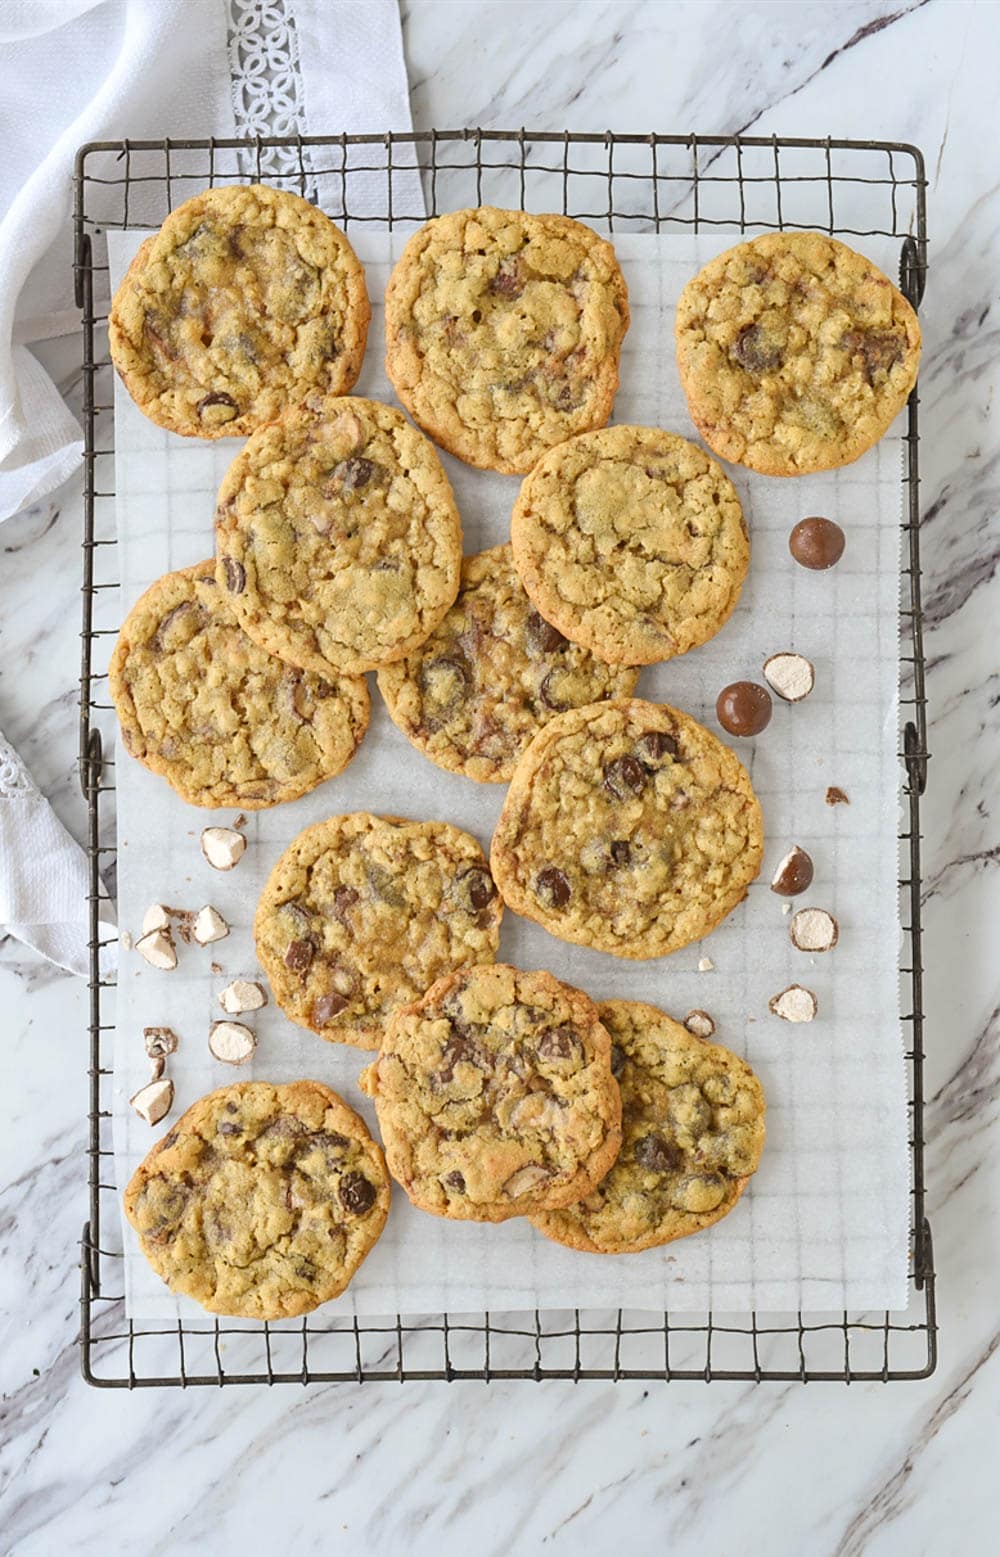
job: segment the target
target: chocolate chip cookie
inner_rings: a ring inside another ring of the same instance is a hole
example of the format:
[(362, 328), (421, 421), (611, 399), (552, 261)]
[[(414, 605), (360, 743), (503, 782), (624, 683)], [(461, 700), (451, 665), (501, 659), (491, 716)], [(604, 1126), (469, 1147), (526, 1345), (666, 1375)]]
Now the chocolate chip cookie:
[(443, 1217), (492, 1222), (573, 1203), (589, 1191), (611, 1167), (620, 1146), (621, 1099), (610, 1066), (610, 1040), (589, 997), (545, 972), (524, 972), (504, 964), (461, 971), (439, 980), (417, 1003), (396, 1012), (387, 1025), (379, 1059), (363, 1072), (359, 1084), (374, 1100), (390, 1170), (417, 1207)]
[(541, 215), (487, 208), (454, 212), (428, 221), (409, 241), (393, 271), (386, 294), (387, 371), (400, 399), (419, 424), (443, 447), (473, 466), (509, 473), (526, 473), (546, 450), (575, 433), (605, 425), (618, 387), (618, 356), (629, 321), (627, 289), (611, 245), (583, 224), (560, 215)]
[(524, 481), (513, 512), (511, 534), (515, 566), (534, 605), (555, 627), (608, 663), (638, 665), (672, 658), (714, 637), (735, 608), (750, 559), (747, 532), (736, 490), (717, 464), (687, 440), (654, 428), (620, 425), (578, 435), (545, 454)]
[(441, 624), (416, 652), (378, 672), (378, 684), (393, 720), (419, 749), (441, 767), (481, 782), (507, 782), (530, 739), (557, 712), (607, 698), (627, 696), (633, 691), (638, 672), (608, 666), (578, 644), (571, 642), (533, 609), (515, 570), (509, 545), (502, 545), (464, 559), (459, 595)]
[(338, 676), (332, 681), (298, 669), (262, 649), (243, 631), (215, 577), (215, 563), (210, 561), (162, 577), (143, 594), (124, 622), (110, 663), (109, 684), (126, 749), (149, 769), (165, 777), (183, 799), (197, 806), (260, 809), (299, 797), (346, 768), (366, 731), (371, 706), (364, 677)]
[(664, 1244), (716, 1223), (733, 1208), (758, 1166), (765, 1138), (765, 1101), (760, 1083), (750, 1067), (725, 1047), (704, 1041), (651, 1005), (613, 1000), (598, 1005), (599, 1016), (612, 1037), (612, 1065), (622, 1093), (623, 1137), (621, 1152), (606, 1178), (580, 1202), (564, 1209), (533, 1215), (532, 1224), (552, 1240), (582, 1251), (607, 1254), (631, 1253)]
[(390, 1184), (381, 1148), (373, 1141), (362, 1119), (334, 1092), (318, 1082), (304, 1080), (282, 1085), (254, 1082), (231, 1085), (208, 1094), (187, 1110), (138, 1167), (124, 1194), (125, 1211), (154, 1270), (174, 1292), (194, 1299), (212, 1314), (273, 1321), (300, 1315), (341, 1294), (382, 1232), (389, 1210)]
[(154, 423), (176, 433), (205, 438), (246, 435), (312, 391), (343, 395), (356, 381), (364, 355), (370, 311), (363, 270), (344, 234), (325, 215), (299, 196), (260, 185), (209, 189), (180, 205), (139, 249), (114, 298), (108, 322), (111, 358), (135, 403)]
[(768, 475), (789, 476), (830, 469), (855, 460), (882, 437), (906, 401), (917, 377), (922, 337), (915, 312), (890, 280), (862, 255), (830, 237), (817, 233), (775, 232), (741, 243), (707, 264), (682, 291), (676, 314), (677, 359), (692, 419), (709, 446), (721, 456)]
[(438, 978), (456, 969), (493, 960), (497, 950), (503, 906), (477, 841), (452, 825), (357, 813), (329, 818), (302, 831), (278, 861), (262, 893), (254, 924), (257, 953), (278, 1003), (290, 1019), (333, 1042), (347, 1042), (369, 1049), (378, 1047), (386, 1020), (395, 1009), (416, 999)]
[(659, 956), (703, 937), (741, 901), (760, 868), (763, 819), (747, 773), (735, 755), (692, 718), (669, 707), (634, 699), (599, 704), (557, 715), (533, 740), (516, 768), (492, 841), (491, 860), (494, 878), (507, 905), (565, 940), (635, 960)]
[(219, 493), (216, 520), (217, 576), (246, 632), (272, 653), (319, 675), (354, 674), (400, 659), (422, 643), (440, 622), (457, 595), (461, 564), (461, 525), (450, 486), (433, 446), (393, 408), (367, 399), (312, 397), (254, 435), (227, 471)]

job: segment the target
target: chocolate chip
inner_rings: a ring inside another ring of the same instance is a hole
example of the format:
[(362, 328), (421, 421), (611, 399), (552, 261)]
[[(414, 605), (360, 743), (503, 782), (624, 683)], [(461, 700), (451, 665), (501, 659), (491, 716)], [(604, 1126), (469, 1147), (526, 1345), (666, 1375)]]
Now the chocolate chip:
[(329, 992), (316, 999), (313, 1003), (311, 1013), (311, 1019), (314, 1026), (321, 1027), (329, 1022), (346, 1008), (348, 1004), (347, 998), (336, 992)]
[(178, 1141), (178, 1133), (175, 1131), (171, 1131), (164, 1139), (162, 1148), (167, 1149), (173, 1146)]
[(578, 1037), (572, 1028), (564, 1025), (550, 1030), (544, 1034), (539, 1042), (537, 1052), (541, 1059), (554, 1061), (571, 1059), (582, 1053), (582, 1046)]
[(611, 1048), (610, 1065), (613, 1076), (617, 1079), (622, 1075), (626, 1062), (626, 1056), (624, 1051), (618, 1044), (612, 1044)]
[(641, 763), (633, 756), (626, 754), (608, 763), (604, 768), (603, 774), (605, 786), (615, 798), (623, 801), (627, 799), (630, 793), (634, 795), (642, 792), (646, 782), (646, 773)]
[[(197, 415), (202, 416), (205, 410), (212, 407), (219, 406), (232, 409), (233, 417), (239, 415), (239, 408), (235, 400), (228, 394), (224, 392), (212, 392), (202, 398), (197, 404)], [(231, 417), (224, 420), (232, 420)]]
[(732, 348), (732, 355), (747, 372), (756, 374), (769, 371), (779, 366), (782, 360), (782, 352), (780, 347), (773, 339), (769, 340), (763, 328), (758, 324), (752, 324), (741, 330)]
[(473, 910), (478, 912), (487, 907), (496, 895), (496, 888), (488, 871), (480, 867), (471, 867), (462, 873), (460, 877), (466, 894)]
[(657, 762), (665, 756), (679, 757), (679, 747), (675, 737), (664, 731), (648, 731), (640, 738), (637, 744), (642, 758)]
[(300, 938), (292, 941), (287, 948), (284, 958), (285, 966), (296, 972), (304, 972), (308, 970), (314, 958), (316, 950), (315, 942), (310, 938)]
[(621, 867), (627, 866), (630, 862), (631, 856), (631, 847), (628, 841), (622, 840), (614, 840), (610, 845), (610, 855), (614, 864)]
[(767, 689), (754, 683), (744, 681), (731, 684), (722, 690), (717, 699), (716, 709), (719, 722), (726, 731), (734, 736), (747, 737), (758, 734), (764, 730), (770, 721), (772, 712), (772, 701)]
[(809, 517), (798, 522), (791, 531), (789, 539), (789, 550), (794, 559), (802, 566), (812, 570), (827, 570), (841, 559), (847, 539), (839, 525), (823, 517)]
[(546, 867), (537, 875), (535, 883), (535, 895), (550, 907), (559, 908), (569, 902), (571, 895), (570, 883), (564, 872), (555, 867)]
[(887, 375), (893, 366), (902, 359), (904, 349), (902, 336), (893, 332), (854, 330), (845, 333), (840, 344), (854, 357), (860, 357), (866, 378), (870, 386), (874, 386), (876, 376)]
[(445, 1177), (444, 1182), (446, 1186), (460, 1193), (464, 1193), (466, 1189), (465, 1178), (461, 1172), (456, 1170), (448, 1173)]
[(667, 1141), (659, 1134), (650, 1134), (637, 1140), (634, 1151), (635, 1160), (640, 1166), (657, 1173), (669, 1172), (679, 1167), (683, 1161), (683, 1154), (675, 1144)]
[(491, 294), (511, 298), (518, 296), (523, 289), (519, 261), (515, 256), (508, 256), (501, 261), (496, 273), (490, 282), (488, 289)]
[(525, 622), (525, 639), (529, 652), (536, 654), (548, 654), (565, 647), (568, 640), (536, 611), (532, 611)]
[(351, 493), (365, 486), (372, 480), (377, 468), (374, 462), (362, 456), (351, 456), (336, 465), (332, 472), (333, 478), (341, 483), (344, 493)]
[(341, 923), (346, 925), (346, 913), (359, 901), (359, 893), (353, 887), (342, 885), (335, 889), (332, 900), (332, 913)]
[(474, 1046), (468, 1037), (454, 1031), (442, 1047), (441, 1065), (437, 1073), (440, 1082), (447, 1083), (453, 1079), (456, 1066), (461, 1062), (472, 1061), (475, 1051)]
[(366, 879), (370, 890), (375, 899), (386, 903), (390, 906), (400, 908), (404, 907), (404, 899), (393, 874), (390, 870), (373, 861), (366, 861), (365, 868)]
[(241, 1134), (241, 1127), (228, 1121), (221, 1121), (217, 1126), (217, 1133), (222, 1135), (233, 1136)]
[(350, 1214), (359, 1216), (367, 1213), (376, 1201), (376, 1189), (362, 1173), (356, 1171), (344, 1175), (339, 1187), (339, 1197), (344, 1207)]
[(223, 556), (221, 560), (225, 574), (227, 590), (232, 594), (241, 594), (245, 588), (246, 580), (245, 569), (239, 561), (229, 556)]

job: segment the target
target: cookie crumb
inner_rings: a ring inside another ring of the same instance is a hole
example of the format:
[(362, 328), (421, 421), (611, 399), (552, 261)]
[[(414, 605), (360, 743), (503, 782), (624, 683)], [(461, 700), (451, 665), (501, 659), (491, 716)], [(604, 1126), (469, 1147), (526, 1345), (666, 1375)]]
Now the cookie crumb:
[(827, 805), (831, 806), (850, 803), (847, 793), (841, 788), (837, 786), (829, 786), (826, 791), (825, 799)]

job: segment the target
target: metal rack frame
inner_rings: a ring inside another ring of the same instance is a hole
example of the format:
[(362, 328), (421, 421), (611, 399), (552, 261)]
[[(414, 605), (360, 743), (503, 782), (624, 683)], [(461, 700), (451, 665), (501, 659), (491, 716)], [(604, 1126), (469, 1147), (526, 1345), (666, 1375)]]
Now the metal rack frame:
[[(911, 395), (904, 441), (902, 775), (907, 820), (900, 836), (904, 1009), (912, 1161), (910, 1305), (903, 1314), (662, 1315), (626, 1311), (422, 1316), (361, 1320), (319, 1311), (298, 1322), (261, 1324), (213, 1319), (190, 1325), (139, 1325), (124, 1317), (111, 1125), (114, 980), (101, 971), (101, 908), (114, 888), (113, 759), (104, 754), (114, 715), (105, 690), (107, 661), (120, 618), (116, 561), (111, 370), (105, 346), (108, 270), (103, 234), (107, 228), (158, 224), (179, 200), (207, 185), (261, 179), (300, 191), (346, 227), (363, 220), (413, 228), (425, 213), (405, 210), (400, 192), (418, 167), (430, 214), (479, 203), (555, 210), (617, 230), (755, 232), (795, 227), (860, 238), (877, 235), (900, 239), (900, 286), (916, 308), (923, 294), (927, 265), (924, 161), (914, 145), (830, 139), (536, 133), (522, 129), (434, 131), (404, 135), (99, 142), (81, 147), (75, 167), (75, 295), (82, 314), (84, 417), (84, 515), (80, 703), (80, 777), (88, 815), (90, 971), (88, 1161), (89, 1216), (81, 1238), (81, 1365), (87, 1382), (105, 1388), (440, 1379), (890, 1381), (928, 1377), (937, 1359), (932, 1240), (925, 1212), (920, 804), (928, 762), (920, 579), (918, 391)], [(354, 215), (351, 191), (375, 173), (385, 179), (385, 215)]]

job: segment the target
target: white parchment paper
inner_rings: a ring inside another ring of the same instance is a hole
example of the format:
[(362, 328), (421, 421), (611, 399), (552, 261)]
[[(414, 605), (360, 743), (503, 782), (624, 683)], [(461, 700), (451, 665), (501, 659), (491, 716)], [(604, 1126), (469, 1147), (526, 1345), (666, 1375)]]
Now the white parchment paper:
[[(558, 1248), (519, 1219), (498, 1227), (445, 1221), (415, 1211), (397, 1189), (386, 1232), (342, 1299), (322, 1313), (373, 1314), (575, 1307), (731, 1311), (902, 1309), (906, 1300), (908, 1204), (905, 1081), (898, 1006), (897, 728), (900, 421), (874, 451), (841, 471), (784, 481), (730, 469), (748, 518), (753, 552), (749, 577), (734, 617), (713, 641), (681, 658), (643, 671), (637, 694), (675, 704), (719, 732), (713, 711), (718, 690), (733, 679), (757, 678), (768, 655), (793, 647), (814, 661), (817, 689), (802, 705), (776, 704), (771, 725), (756, 741), (738, 743), (764, 809), (765, 865), (746, 901), (706, 941), (655, 961), (635, 964), (567, 945), (511, 913), (505, 916), (500, 957), (524, 967), (545, 967), (596, 996), (647, 999), (681, 1019), (695, 1006), (713, 1014), (718, 1039), (752, 1062), (767, 1090), (768, 1138), (760, 1170), (734, 1212), (708, 1232), (640, 1255), (602, 1258)], [(346, 772), (293, 804), (247, 815), (247, 851), (237, 870), (221, 875), (203, 861), (198, 842), (201, 827), (235, 816), (192, 808), (117, 747), (119, 923), (134, 935), (149, 904), (216, 905), (233, 931), (209, 949), (182, 946), (175, 972), (152, 971), (135, 952), (122, 952), (115, 1054), (115, 1167), (121, 1187), (168, 1123), (206, 1091), (236, 1079), (316, 1077), (337, 1089), (375, 1125), (355, 1080), (368, 1055), (326, 1042), (289, 1023), (272, 1003), (253, 1019), (260, 1043), (253, 1063), (237, 1071), (212, 1060), (205, 1040), (221, 988), (235, 975), (259, 976), (250, 931), (257, 896), (280, 851), (308, 824), (333, 813), (362, 809), (456, 822), (487, 846), (505, 791), (442, 772), (411, 747), (385, 714), (372, 677), (373, 719), (367, 738)], [(116, 485), (124, 612), (155, 577), (211, 555), (214, 494), (238, 442), (201, 443), (162, 432), (145, 419), (116, 384)], [(694, 437), (674, 364), (673, 313), (679, 290), (697, 267), (734, 240), (630, 234), (614, 237), (633, 307), (613, 420), (654, 425)], [(836, 950), (814, 958), (792, 948), (781, 900), (767, 889), (775, 864), (794, 842), (810, 851), (817, 873), (804, 902), (828, 908), (840, 919)], [(461, 511), (467, 552), (506, 540), (518, 479), (477, 472), (444, 455)], [(383, 368), (382, 299), (391, 261), (406, 236), (362, 230), (350, 234), (366, 267), (374, 315), (358, 394), (393, 399)], [(182, 1040), (169, 1065), (177, 1094), (171, 1118), (152, 1131), (131, 1112), (127, 1099), (147, 1077), (141, 1028), (172, 1025)], [(126, 1295), (132, 1319), (191, 1317), (201, 1311), (168, 1293), (124, 1227)], [(793, 522), (812, 513), (834, 518), (848, 534), (845, 556), (830, 573), (809, 573), (790, 560), (786, 541)], [(803, 982), (819, 997), (819, 1018), (793, 1027), (768, 1014), (768, 999), (791, 982)], [(113, 286), (145, 235), (109, 234)], [(874, 239), (865, 248), (891, 275), (895, 249)], [(845, 790), (850, 805), (825, 804), (829, 784)]]

